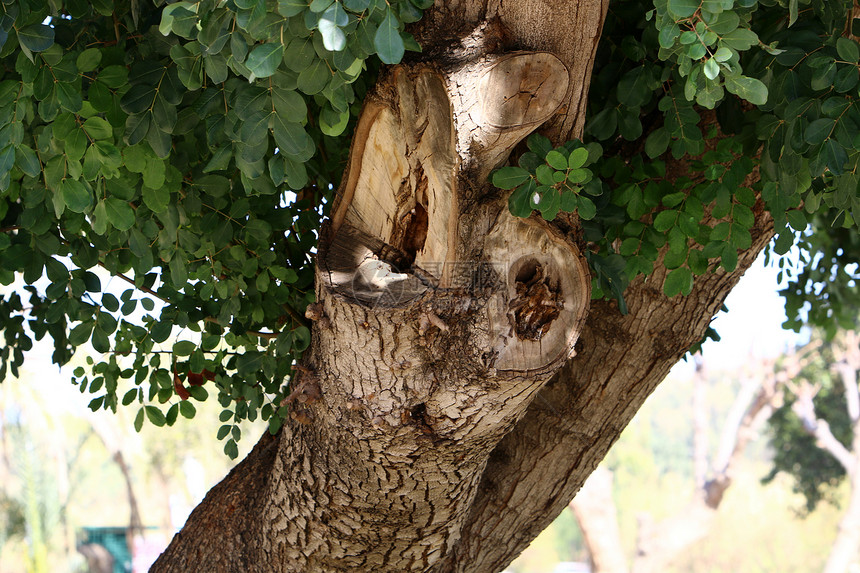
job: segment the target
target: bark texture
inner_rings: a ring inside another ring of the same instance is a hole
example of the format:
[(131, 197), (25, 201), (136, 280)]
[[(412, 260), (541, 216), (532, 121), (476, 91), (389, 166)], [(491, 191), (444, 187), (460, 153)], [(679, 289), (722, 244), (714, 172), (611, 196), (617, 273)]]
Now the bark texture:
[(573, 227), (512, 218), (503, 195), (489, 186), (486, 177), (526, 135), (539, 128), (558, 143), (581, 133), (590, 70), (608, 2), (525, 0), (448, 0), (427, 13), (415, 33), (425, 50), (421, 60), (386, 70), (359, 118), (348, 167), (328, 225), (321, 237), (313, 344), (296, 378), (292, 418), (276, 438), (267, 437), (201, 504), (152, 571), (501, 571), (564, 508), (654, 387), (704, 330), (739, 277), (770, 238), (769, 221), (762, 215), (753, 231), (754, 247), (741, 255), (736, 273), (714, 272), (698, 279), (691, 296), (669, 300), (661, 294), (662, 274), (634, 284), (627, 293), (630, 313), (623, 317), (612, 302), (590, 303), (590, 282)]

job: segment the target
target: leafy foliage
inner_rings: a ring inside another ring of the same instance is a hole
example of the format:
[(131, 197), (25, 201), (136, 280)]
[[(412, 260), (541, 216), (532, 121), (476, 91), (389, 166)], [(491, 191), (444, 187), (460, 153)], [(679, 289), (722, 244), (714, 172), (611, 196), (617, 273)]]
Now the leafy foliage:
[[(44, 287), (27, 286), (24, 298), (15, 292), (0, 300), (0, 326), (6, 341), (0, 352), (0, 375), (16, 372), (32, 342), (48, 334), (54, 339), (54, 362), (68, 363), (75, 349), (88, 343), (102, 358), (74, 371), (81, 390), (93, 393), (92, 410), (139, 403), (135, 424), (173, 425), (178, 416), (194, 417), (194, 402), (214, 392), (223, 407), (221, 438), (228, 454), (235, 455), (241, 419), (263, 417), (276, 432), (287, 409), (282, 404), (293, 363), (311, 341), (302, 313), (314, 299), (311, 255), (326, 198), (337, 184), (348, 147), (346, 139), (376, 62), (397, 63), (407, 49), (420, 49), (403, 27), (419, 18), (428, 0), (317, 0), (164, 2), (160, 0), (108, 2), (3, 0), (0, 8), (0, 283), (10, 285), (18, 275), (29, 286), (44, 278)], [(106, 273), (128, 283), (125, 290), (101, 282)]]
[[(303, 311), (314, 298), (311, 256), (330, 193), (338, 185), (359, 106), (380, 62), (391, 65), (419, 46), (405, 28), (433, 4), (431, 0), (215, 0), (167, 2), (160, 0), (80, 1), (0, 0), (0, 285), (20, 281), (27, 286), (0, 299), (0, 373), (16, 373), (34, 339), (53, 338), (55, 363), (68, 363), (77, 347), (88, 345), (102, 357), (75, 371), (80, 390), (93, 394), (92, 409), (138, 404), (136, 424), (168, 425), (196, 413), (193, 402), (214, 393), (223, 408), (219, 437), (235, 455), (241, 419), (264, 418), (276, 432), (288, 408), (282, 405), (294, 363), (311, 342)], [(796, 326), (805, 312), (812, 321), (845, 324), (858, 295), (850, 263), (860, 259), (853, 230), (858, 214), (858, 45), (846, 31), (849, 0), (613, 0), (596, 63), (585, 143), (569, 142), (554, 149), (547, 139), (534, 135), (517, 163), (495, 173), (494, 183), (511, 191), (509, 204), (516, 215), (575, 213), (581, 222), (597, 296), (612, 296), (621, 302), (628, 282), (662, 264), (669, 270), (662, 288), (667, 296), (689, 293), (696, 275), (736, 267), (738, 251), (750, 247), (753, 213), (763, 205), (772, 212), (779, 235), (773, 252), (784, 254), (799, 234), (808, 253), (804, 269), (783, 265), (796, 281), (786, 293)], [(668, 173), (667, 164), (689, 161), (689, 176)]]
[[(695, 275), (736, 267), (738, 251), (749, 248), (754, 215), (761, 201), (773, 216), (778, 236), (772, 252), (785, 255), (798, 237), (803, 254), (799, 266), (780, 260), (785, 277), (794, 279), (785, 293), (793, 329), (808, 321), (833, 331), (855, 322), (858, 299), (856, 225), (859, 214), (858, 177), (860, 110), (857, 105), (860, 51), (847, 22), (853, 3), (843, 0), (817, 2), (761, 0), (618, 0), (611, 5), (592, 78), (590, 112), (585, 141), (601, 142), (606, 151), (603, 158), (593, 160), (594, 188), (605, 187), (607, 192), (597, 194), (596, 213), (581, 222), (591, 250), (586, 253), (593, 271), (595, 296), (612, 296), (624, 309), (623, 290), (638, 274), (649, 275), (659, 260), (669, 271), (662, 288), (667, 296), (690, 293)], [(688, 161), (690, 176), (667, 175), (667, 162)], [(511, 197), (513, 214), (527, 217), (535, 206), (515, 201), (516, 192)], [(553, 209), (539, 209), (544, 218), (554, 218)]]

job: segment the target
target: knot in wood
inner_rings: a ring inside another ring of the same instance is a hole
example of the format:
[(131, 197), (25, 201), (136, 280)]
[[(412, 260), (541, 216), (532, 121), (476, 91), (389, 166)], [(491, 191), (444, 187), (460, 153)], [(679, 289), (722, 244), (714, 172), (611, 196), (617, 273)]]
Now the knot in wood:
[(522, 340), (539, 340), (549, 328), (551, 324), (559, 315), (564, 306), (560, 286), (551, 282), (547, 276), (542, 265), (535, 260), (531, 264), (527, 264), (517, 273), (515, 289), (517, 297), (510, 302), (510, 307), (514, 312), (514, 324), (517, 337)]

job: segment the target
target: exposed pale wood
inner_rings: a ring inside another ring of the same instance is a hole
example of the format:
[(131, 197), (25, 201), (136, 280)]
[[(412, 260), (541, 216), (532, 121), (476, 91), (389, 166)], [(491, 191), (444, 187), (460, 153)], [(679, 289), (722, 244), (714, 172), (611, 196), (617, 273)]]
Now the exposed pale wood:
[[(320, 246), (313, 344), (293, 384), (314, 389), (291, 401), (292, 414), (278, 441), (277, 461), (262, 484), (265, 506), (253, 506), (245, 518), (259, 521), (260, 539), (221, 568), (233, 571), (237, 563), (250, 563), (250, 571), (427, 571), (440, 564), (458, 541), (492, 448), (518, 421), (539, 389), (571, 356), (590, 301), (590, 282), (583, 258), (574, 243), (542, 221), (515, 219), (486, 181), (483, 157), (498, 161), (557, 107), (567, 80), (534, 80), (540, 67), (555, 60), (546, 54), (519, 53), (515, 56), (452, 64), (446, 70), (420, 64), (392, 67), (378, 85), (359, 123), (349, 167)], [(469, 88), (495, 125), (476, 120), (459, 107), (464, 97), (449, 98), (454, 76), (472, 78)], [(453, 134), (465, 131), (500, 134), (466, 162)], [(529, 126), (503, 125), (528, 118)]]
[[(477, 179), (481, 180), (507, 159), (514, 145), (550, 118), (562, 104), (568, 92), (569, 76), (566, 67), (558, 57), (545, 51), (486, 56), (457, 70), (451, 75), (452, 93), (459, 100), (455, 107), (458, 114), (458, 145), (463, 160), (477, 167)], [(471, 84), (477, 89), (462, 89)]]
[[(577, 254), (570, 251), (568, 243), (549, 226), (504, 216), (486, 237), (485, 253), (490, 261), (502, 263), (501, 267), (506, 271), (506, 296), (494, 298), (490, 304), (490, 331), (493, 338), (494, 367), (500, 370), (539, 371), (549, 366), (558, 366), (572, 356), (574, 347), (590, 296), (588, 274)], [(516, 309), (529, 304), (536, 313), (539, 309), (556, 310), (558, 314), (543, 326), (537, 326), (538, 336), (524, 334), (529, 328), (518, 320)], [(550, 298), (545, 290), (535, 301), (519, 294), (529, 279), (537, 279), (546, 285), (548, 291), (558, 294), (557, 298)], [(562, 325), (573, 325), (574, 327), (557, 328), (555, 321)], [(536, 271), (542, 277), (533, 277)]]

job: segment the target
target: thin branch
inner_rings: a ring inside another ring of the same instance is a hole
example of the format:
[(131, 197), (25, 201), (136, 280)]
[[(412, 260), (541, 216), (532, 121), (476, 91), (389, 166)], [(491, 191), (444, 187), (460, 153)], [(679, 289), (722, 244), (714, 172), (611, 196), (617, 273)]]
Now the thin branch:
[[(151, 289), (136, 285), (133, 279), (121, 273), (111, 273), (111, 275), (123, 280), (132, 285), (139, 290), (157, 298), (166, 304), (170, 304), (169, 300), (161, 296)], [(291, 317), (302, 326), (308, 326), (306, 320), (301, 317), (295, 310), (285, 303), (283, 307)], [(279, 333), (275, 332), (265, 332), (249, 330), (245, 333), (267, 339), (273, 339), (277, 337)], [(215, 317), (207, 317), (203, 320), (210, 323), (220, 324)], [(105, 267), (103, 263), (99, 262), (99, 266), (111, 272)]]
[[(253, 336), (256, 336), (267, 339), (272, 339), (276, 338), (280, 334), (276, 332), (264, 332), (248, 330), (244, 332)], [(206, 317), (202, 320), (214, 324), (220, 324), (217, 318), (213, 317)]]
[(137, 285), (133, 279), (121, 273), (114, 273), (107, 268), (103, 262), (99, 261), (98, 265), (108, 271), (113, 276), (125, 281), (133, 286), (137, 289), (159, 299), (166, 304), (170, 304), (170, 301), (149, 288)]

